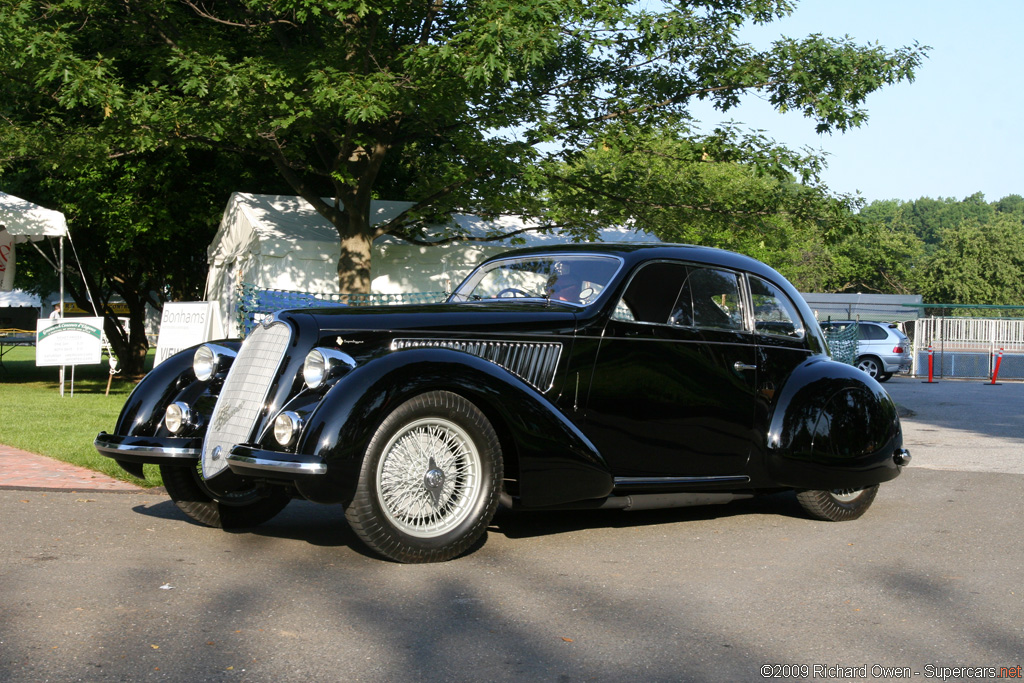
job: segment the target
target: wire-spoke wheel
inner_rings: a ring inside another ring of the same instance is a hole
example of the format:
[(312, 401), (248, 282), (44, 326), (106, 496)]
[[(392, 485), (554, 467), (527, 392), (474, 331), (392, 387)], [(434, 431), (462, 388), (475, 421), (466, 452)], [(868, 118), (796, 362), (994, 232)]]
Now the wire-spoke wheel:
[(447, 560), (464, 552), (484, 533), (497, 507), (503, 473), (500, 447), (493, 427), (477, 407), (461, 396), (448, 392), (437, 391), (420, 395), (400, 405), (378, 427), (366, 451), (355, 496), (346, 510), (346, 515), (354, 531), (373, 550), (400, 562), (426, 562)]
[(797, 499), (804, 510), (814, 518), (826, 521), (844, 521), (859, 518), (871, 505), (877, 494), (879, 486), (877, 484), (861, 489), (811, 490), (797, 492)]

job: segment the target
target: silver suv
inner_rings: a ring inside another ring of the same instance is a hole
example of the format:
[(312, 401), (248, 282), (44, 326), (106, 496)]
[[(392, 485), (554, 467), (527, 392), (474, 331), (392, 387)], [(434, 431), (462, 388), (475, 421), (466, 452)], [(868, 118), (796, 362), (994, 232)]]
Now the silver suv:
[(854, 365), (874, 378), (881, 382), (887, 381), (894, 373), (910, 371), (912, 362), (909, 338), (893, 324), (889, 323), (862, 321), (833, 321), (821, 322), (821, 327), (826, 333), (842, 330), (851, 325), (857, 325), (857, 349)]

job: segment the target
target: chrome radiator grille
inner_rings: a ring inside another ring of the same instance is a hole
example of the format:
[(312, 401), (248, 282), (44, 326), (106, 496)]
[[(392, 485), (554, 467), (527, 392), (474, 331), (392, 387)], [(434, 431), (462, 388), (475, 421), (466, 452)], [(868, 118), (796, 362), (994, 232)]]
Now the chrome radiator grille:
[(394, 339), (390, 348), (396, 350), (418, 348), (445, 348), (460, 351), (474, 355), (499, 365), (542, 392), (546, 392), (552, 387), (563, 344), (555, 342), (532, 342), (436, 339), (424, 338), (410, 339)]
[(228, 373), (209, 423), (202, 449), (202, 465), (204, 478), (209, 478), (221, 472), (227, 465), (227, 458), (233, 446), (249, 440), (260, 416), (290, 339), (290, 327), (283, 323), (274, 323), (266, 327), (257, 326), (243, 344)]

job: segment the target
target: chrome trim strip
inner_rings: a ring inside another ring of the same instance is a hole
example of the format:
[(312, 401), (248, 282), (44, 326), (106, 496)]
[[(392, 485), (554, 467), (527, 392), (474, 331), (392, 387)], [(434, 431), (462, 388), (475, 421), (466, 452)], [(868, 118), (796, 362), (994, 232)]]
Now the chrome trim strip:
[(193, 458), (199, 457), (200, 453), (200, 449), (183, 448), (166, 448), (151, 446), (130, 445), (114, 443), (102, 441), (98, 438), (94, 440), (94, 447), (102, 451), (141, 454), (156, 454), (170, 457)]
[(745, 475), (726, 475), (722, 476), (684, 477), (614, 477), (613, 482), (614, 486), (668, 485), (681, 485), (726, 483), (737, 482), (747, 482), (751, 479)]
[(544, 394), (552, 388), (563, 347), (561, 342), (532, 342), (470, 339), (418, 338), (397, 338), (392, 341), (391, 347), (392, 351), (421, 348), (442, 348), (465, 352), (496, 364), (515, 375)]
[(292, 474), (325, 475), (328, 469), (324, 463), (307, 463), (272, 460), (234, 454), (227, 456), (228, 462), (240, 463), (249, 468)]

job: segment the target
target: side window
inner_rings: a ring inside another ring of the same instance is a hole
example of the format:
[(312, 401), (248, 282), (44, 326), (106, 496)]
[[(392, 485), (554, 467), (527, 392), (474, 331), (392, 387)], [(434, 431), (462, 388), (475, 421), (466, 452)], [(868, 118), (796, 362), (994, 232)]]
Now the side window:
[(671, 321), (675, 325), (724, 330), (743, 330), (744, 326), (739, 277), (735, 273), (709, 268), (694, 267), (689, 269), (689, 274), (674, 308)]
[(864, 340), (884, 340), (888, 336), (885, 330), (876, 325), (868, 324), (860, 324), (858, 327), (858, 338)]
[(749, 276), (751, 295), (757, 332), (761, 334), (799, 338), (803, 337), (803, 328), (796, 307), (788, 297), (780, 290), (770, 283), (754, 276)]
[(686, 276), (687, 268), (681, 264), (656, 262), (644, 266), (635, 274), (612, 315), (613, 319), (637, 322), (664, 324), (668, 322), (672, 309)]

